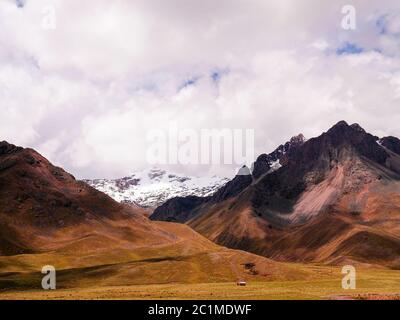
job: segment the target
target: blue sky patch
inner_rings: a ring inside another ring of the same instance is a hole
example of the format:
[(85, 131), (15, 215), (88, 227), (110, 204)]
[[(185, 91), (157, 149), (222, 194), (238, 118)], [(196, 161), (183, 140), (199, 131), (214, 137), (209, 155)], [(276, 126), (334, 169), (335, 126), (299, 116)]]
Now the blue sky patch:
[(25, 6), (26, 0), (15, 0), (15, 2), (18, 8), (23, 8)]
[(227, 69), (218, 69), (211, 71), (210, 76), (210, 78), (216, 83), (218, 83), (224, 75), (225, 75), (229, 73), (229, 70)]
[(194, 86), (196, 84), (200, 77), (193, 77), (191, 78), (190, 78), (186, 80), (182, 83), (183, 84), (179, 86), (178, 91), (179, 91), (185, 88), (190, 86)]
[(342, 55), (359, 54), (361, 53), (365, 50), (353, 43), (345, 43), (342, 47), (338, 48), (336, 52), (338, 55)]
[(211, 77), (214, 82), (218, 82), (219, 81), (221, 77), (221, 73), (218, 71), (214, 71), (211, 73)]
[(386, 21), (387, 15), (382, 15), (381, 18), (380, 16), (376, 22), (376, 27), (377, 27), (380, 34), (386, 34)]

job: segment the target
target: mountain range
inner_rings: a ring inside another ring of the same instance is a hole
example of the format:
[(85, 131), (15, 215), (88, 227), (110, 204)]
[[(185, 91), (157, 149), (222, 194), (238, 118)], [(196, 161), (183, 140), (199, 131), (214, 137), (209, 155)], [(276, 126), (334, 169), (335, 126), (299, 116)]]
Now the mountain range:
[[(216, 177), (192, 188), (192, 184), (203, 180), (173, 175), (156, 168), (116, 181), (97, 180), (91, 184), (108, 189), (118, 201), (52, 164), (33, 149), (18, 147), (7, 142), (0, 142), (0, 287), (10, 290), (33, 289), (40, 283), (42, 266), (50, 264), (57, 268), (57, 288), (79, 288), (115, 286), (139, 284), (229, 282), (241, 279), (248, 281), (297, 281), (319, 278), (315, 270), (300, 268), (298, 262), (325, 265), (352, 264), (400, 269), (400, 140), (394, 137), (379, 138), (368, 133), (357, 124), (350, 125), (342, 120), (320, 136), (306, 140), (303, 135), (296, 136), (273, 152), (259, 155), (252, 168), (243, 167), (237, 176), (228, 182)], [(144, 192), (139, 192), (145, 204), (152, 205), (179, 193), (156, 208), (149, 219), (141, 206), (133, 205), (130, 191), (140, 187), (163, 184), (177, 186), (173, 192), (147, 199)]]
[[(358, 124), (349, 125), (342, 121), (318, 137), (307, 140), (300, 136), (292, 140), (292, 146), (278, 149), (271, 154), (261, 155), (254, 164), (254, 171), (246, 176), (239, 175), (210, 197), (172, 199), (156, 209), (150, 218), (154, 220), (174, 221), (187, 224), (210, 240), (227, 247), (245, 250), (277, 260), (286, 261), (319, 262), (337, 264), (346, 261), (355, 261), (389, 266), (400, 269), (400, 140), (394, 137), (379, 138), (368, 133)], [(279, 169), (271, 169), (271, 163), (279, 159)]]
[(118, 202), (129, 203), (145, 208), (155, 208), (161, 205), (171, 198), (195, 195), (205, 197), (211, 195), (226, 183), (229, 179), (216, 176), (208, 177), (201, 177), (187, 176), (155, 168), (136, 172), (127, 177), (116, 179), (105, 179), (83, 180), (96, 189), (107, 194)]
[(19, 147), (5, 142), (0, 142), (0, 287), (4, 290), (18, 290), (39, 289), (42, 275), (40, 271), (44, 265), (53, 265), (57, 271), (57, 288), (79, 288), (117, 286), (139, 284), (225, 282), (251, 278), (263, 281), (277, 279), (304, 278), (305, 274), (266, 258), (249, 253), (225, 248), (211, 242), (185, 225), (150, 221), (141, 208), (115, 201), (107, 195), (76, 179), (61, 168), (54, 166), (41, 155), (32, 149)]

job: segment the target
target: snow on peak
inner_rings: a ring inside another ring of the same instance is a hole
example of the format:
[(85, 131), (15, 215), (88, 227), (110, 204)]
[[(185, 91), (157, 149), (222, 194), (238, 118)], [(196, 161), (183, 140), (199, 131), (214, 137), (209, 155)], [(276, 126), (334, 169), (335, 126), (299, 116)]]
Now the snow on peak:
[(110, 180), (106, 179), (83, 180), (87, 183), (98, 190), (105, 193), (118, 202), (133, 203), (143, 207), (156, 207), (162, 204), (166, 201), (172, 198), (192, 195), (201, 196), (208, 196), (212, 194), (229, 181), (229, 179), (215, 176), (211, 177), (202, 177), (186, 176), (169, 172), (156, 168), (135, 172), (131, 175), (123, 178)]
[(272, 172), (276, 171), (282, 167), (282, 166), (279, 159), (275, 160), (277, 161), (273, 161), (269, 163), (271, 168), (270, 171), (271, 172)]

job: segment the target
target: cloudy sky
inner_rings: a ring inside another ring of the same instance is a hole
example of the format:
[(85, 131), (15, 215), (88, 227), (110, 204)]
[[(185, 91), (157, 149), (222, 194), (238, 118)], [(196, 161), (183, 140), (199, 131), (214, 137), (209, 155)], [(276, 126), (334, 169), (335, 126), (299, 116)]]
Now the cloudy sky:
[[(173, 121), (181, 129), (228, 128), (255, 129), (255, 154), (271, 150), (301, 131), (307, 138), (318, 135), (340, 120), (359, 123), (367, 130), (380, 136), (400, 134), (400, 4), (399, 0), (358, 1), (282, 0), (278, 1), (258, 0), (102, 0), (90, 1), (68, 0), (0, 0), (0, 140), (36, 149), (53, 162), (65, 168), (79, 178), (118, 177), (149, 166), (146, 156), (148, 130), (168, 128)], [(218, 166), (181, 166), (176, 168), (186, 173), (230, 175), (229, 169)], [(356, 10), (356, 30), (346, 30), (341, 27), (343, 5), (352, 5)]]

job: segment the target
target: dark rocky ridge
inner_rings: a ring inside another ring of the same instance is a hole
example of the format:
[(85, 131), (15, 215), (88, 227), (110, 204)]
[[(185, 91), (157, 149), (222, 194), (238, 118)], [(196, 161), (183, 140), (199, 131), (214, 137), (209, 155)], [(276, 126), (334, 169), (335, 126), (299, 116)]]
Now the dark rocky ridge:
[[(315, 185), (323, 181), (329, 171), (336, 167), (341, 161), (353, 155), (357, 155), (379, 165), (387, 167), (391, 170), (400, 173), (394, 166), (388, 166), (390, 155), (377, 142), (377, 138), (366, 132), (362, 127), (357, 124), (348, 125), (345, 121), (341, 121), (319, 137), (305, 141), (303, 134), (295, 137), (285, 144), (280, 146), (270, 154), (263, 154), (256, 160), (252, 177), (237, 176), (218, 191), (210, 198), (201, 203), (201, 211), (197, 205), (192, 205), (192, 213), (186, 213), (192, 218), (207, 211), (207, 204), (220, 203), (230, 198), (235, 197), (247, 189), (251, 196), (251, 205), (256, 215), (268, 219), (273, 223), (282, 224), (281, 218), (277, 218), (276, 211), (285, 214), (290, 214), (295, 203), (308, 186)], [(175, 201), (179, 203), (183, 199), (171, 199), (167, 207), (162, 206), (157, 209), (157, 216), (153, 216), (152, 219), (163, 220), (162, 212), (169, 217), (173, 216), (171, 204)], [(274, 172), (270, 172), (270, 164), (278, 159), (283, 167)], [(395, 150), (397, 140), (389, 139), (384, 139), (384, 143), (390, 148)], [(177, 221), (186, 222), (187, 220), (178, 219)]]
[(271, 171), (271, 164), (278, 161), (286, 164), (290, 157), (305, 141), (304, 135), (300, 134), (292, 138), (286, 143), (280, 146), (271, 153), (260, 155), (253, 165), (253, 170), (251, 171), (246, 167), (241, 168), (235, 178), (228, 182), (210, 197), (205, 198), (193, 197), (179, 197), (171, 199), (156, 209), (150, 218), (153, 220), (185, 222), (196, 216), (199, 211), (199, 207), (206, 204), (216, 204), (235, 197), (252, 184), (257, 179)]
[(400, 139), (397, 138), (392, 136), (388, 136), (381, 139), (378, 141), (382, 144), (381, 145), (385, 147), (391, 151), (395, 153), (400, 155)]
[(300, 134), (291, 138), (289, 141), (282, 145), (281, 145), (270, 154), (263, 154), (258, 157), (254, 164), (252, 173), (254, 178), (257, 179), (263, 175), (267, 173), (272, 169), (271, 166), (279, 160), (280, 165), (285, 165), (290, 157), (306, 140), (303, 134)]
[(342, 120), (325, 133), (302, 144), (288, 159), (287, 163), (277, 170), (256, 180), (236, 197), (216, 204), (205, 204), (196, 209), (196, 216), (187, 223), (194, 229), (220, 245), (248, 251), (278, 260), (303, 262), (340, 261), (347, 258), (399, 268), (398, 262), (400, 226), (400, 156), (387, 148), (379, 144), (378, 138), (369, 134), (357, 124), (349, 125)]
[(192, 196), (172, 198), (156, 209), (150, 217), (151, 220), (171, 221), (184, 223), (195, 217), (199, 207), (205, 204), (219, 203), (228, 199), (236, 196), (250, 185), (253, 180), (250, 171), (247, 167), (243, 167), (239, 171), (237, 175), (211, 196), (207, 197), (200, 197)]
[(236, 196), (245, 189), (253, 182), (253, 178), (249, 169), (245, 166), (240, 169), (238, 173), (233, 180), (230, 181), (221, 188), (213, 195), (211, 196), (210, 201), (212, 203), (218, 203), (220, 202)]
[(16, 147), (15, 145), (7, 143), (6, 141), (2, 141), (1, 143), (0, 141), (0, 155), (9, 154), (19, 151), (23, 150), (22, 149), (21, 147)]
[(150, 217), (151, 220), (159, 221), (178, 222), (184, 222), (190, 220), (195, 215), (194, 210), (203, 204), (208, 202), (212, 197), (206, 197), (188, 196), (186, 197), (178, 197), (171, 199), (167, 201), (161, 206), (155, 209), (153, 213)]
[(350, 126), (345, 122), (341, 121), (319, 137), (308, 140), (289, 157), (287, 164), (283, 166), (280, 170), (269, 175), (259, 181), (253, 188), (252, 204), (256, 213), (279, 224), (279, 219), (276, 218), (276, 211), (285, 214), (290, 214), (293, 210), (293, 206), (306, 189), (323, 181), (331, 170), (335, 168), (343, 161), (357, 155), (366, 158), (372, 162), (384, 166), (389, 155), (385, 150), (376, 143), (375, 137), (367, 133), (357, 124)]
[[(31, 243), (33, 237), (43, 233), (47, 234), (63, 228), (73, 226), (90, 221), (106, 219), (110, 220), (130, 217), (133, 210), (116, 202), (104, 194), (94, 189), (83, 182), (79, 182), (70, 174), (66, 172), (61, 168), (54, 166), (46, 159), (34, 150), (21, 148), (3, 141), (0, 145), (0, 255), (27, 253), (32, 252)], [(35, 232), (31, 236), (29, 232)]]

